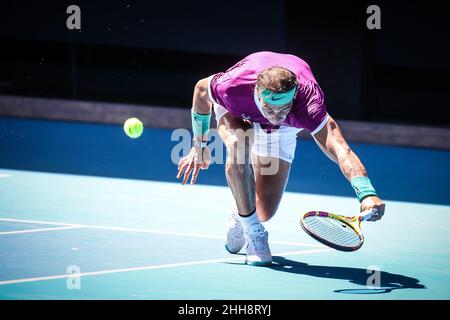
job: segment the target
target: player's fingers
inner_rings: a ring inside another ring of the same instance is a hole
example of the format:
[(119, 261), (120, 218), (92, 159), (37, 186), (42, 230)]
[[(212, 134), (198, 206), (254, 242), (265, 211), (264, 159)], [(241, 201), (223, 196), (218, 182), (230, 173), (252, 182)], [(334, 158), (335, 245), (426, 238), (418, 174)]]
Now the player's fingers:
[(190, 158), (191, 157), (187, 156), (183, 158), (182, 158), (179, 163), (178, 166), (178, 170), (184, 166), (189, 163)]
[(371, 221), (377, 221), (381, 218), (379, 209), (375, 207), (376, 208), (372, 208), (372, 217), (368, 220)]
[(194, 169), (193, 170), (191, 181), (191, 185), (196, 183), (197, 177), (199, 173), (199, 171), (201, 167), (201, 165), (195, 165)]
[(182, 173), (182, 172), (179, 168), (176, 178), (179, 179)]
[(207, 162), (203, 163), (200, 169), (205, 170), (209, 168), (209, 163), (205, 163)]
[(186, 184), (187, 180), (188, 180), (191, 173), (193, 169), (193, 163), (192, 165), (190, 164), (187, 168), (185, 172), (185, 173), (182, 183), (183, 185)]
[(385, 210), (385, 204), (380, 205), (377, 209), (378, 211), (377, 220), (379, 220), (383, 217)]
[(185, 159), (181, 159), (178, 165), (178, 171), (179, 171), (181, 167), (182, 167), (185, 162)]
[(191, 163), (191, 162), (186, 159), (181, 166), (178, 173), (177, 178), (180, 178), (182, 175), (184, 173)]
[(182, 164), (184, 165), (179, 166), (178, 170), (177, 179), (179, 179), (185, 170), (186, 168), (186, 164)]

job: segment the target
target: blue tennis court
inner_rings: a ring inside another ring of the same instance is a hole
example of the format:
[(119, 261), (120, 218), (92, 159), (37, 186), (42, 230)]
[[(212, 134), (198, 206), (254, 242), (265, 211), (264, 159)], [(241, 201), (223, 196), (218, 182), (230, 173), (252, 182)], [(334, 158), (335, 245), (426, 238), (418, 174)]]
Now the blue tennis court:
[(230, 213), (231, 193), (226, 185), (223, 164), (213, 164), (209, 170), (201, 172), (196, 185), (182, 186), (176, 178), (177, 166), (171, 158), (173, 148), (179, 142), (172, 139), (172, 130), (146, 128), (141, 138), (133, 140), (124, 135), (121, 126), (10, 118), (0, 118), (0, 299), (309, 299), (450, 299), (450, 166), (450, 152), (425, 149), (363, 144), (351, 145), (363, 162), (386, 205), (386, 214), (380, 222), (363, 224), (366, 241), (360, 250), (350, 253), (338, 252), (316, 242), (300, 229), (299, 220), (300, 214), (312, 210), (321, 210), (350, 215), (357, 214), (359, 204), (351, 188), (336, 165), (329, 160), (311, 140), (299, 140), (287, 189), (276, 216), (265, 224), (274, 260), (273, 267), (252, 267), (244, 264), (245, 255), (230, 255), (224, 248), (225, 227)]

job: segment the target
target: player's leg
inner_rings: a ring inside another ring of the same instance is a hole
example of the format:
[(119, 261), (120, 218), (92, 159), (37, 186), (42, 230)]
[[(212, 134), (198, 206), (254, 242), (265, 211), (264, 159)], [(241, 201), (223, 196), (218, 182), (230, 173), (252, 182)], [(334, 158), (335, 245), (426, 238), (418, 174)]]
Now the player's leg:
[[(218, 119), (219, 133), (227, 149), (226, 175), (227, 180), (236, 202), (236, 212), (232, 213), (228, 227), (226, 249), (232, 253), (236, 253), (243, 247), (244, 239), (247, 244), (247, 263), (255, 265), (267, 265), (271, 263), (272, 258), (268, 244), (268, 235), (260, 221), (266, 221), (274, 215), (281, 199), (289, 176), (290, 166), (295, 150), (297, 129), (280, 130), (281, 134), (266, 135), (256, 123), (256, 130), (248, 123), (228, 113), (222, 108), (216, 105), (214, 110)], [(250, 166), (250, 145), (254, 156), (254, 162), (253, 167)], [(287, 141), (280, 143), (279, 139), (280, 135)], [(255, 174), (252, 169), (255, 169), (257, 178), (255, 187)], [(269, 146), (270, 152), (266, 153)], [(256, 138), (257, 144), (253, 143)]]
[[(254, 179), (249, 179), (253, 174), (249, 159), (248, 144), (252, 144), (247, 138), (247, 152), (245, 150), (238, 155), (233, 149), (237, 149), (238, 145), (242, 146), (242, 142), (237, 140), (245, 140), (244, 133), (248, 131), (252, 128), (251, 124), (240, 119), (234, 117), (223, 107), (214, 102), (213, 108), (220, 136), (226, 147), (227, 154), (226, 165), (226, 178), (233, 195), (233, 199), (231, 207), (231, 214), (228, 221), (225, 245), (226, 250), (232, 253), (238, 253), (245, 245), (244, 231), (240, 220), (239, 211), (242, 213), (250, 212), (255, 207), (255, 193), (251, 190), (254, 185)], [(240, 158), (241, 166), (233, 166), (239, 161), (231, 158)], [(247, 176), (246, 183), (241, 183), (242, 175)], [(242, 158), (246, 159), (246, 163), (243, 164)], [(252, 131), (248, 132), (250, 138), (252, 135)]]
[[(283, 194), (289, 178), (291, 163), (287, 161), (274, 157), (253, 155), (253, 165), (255, 177), (256, 211), (261, 222), (265, 222), (272, 218), (275, 214), (281, 201)], [(269, 170), (270, 167), (279, 167), (273, 174), (264, 173)]]
[(255, 201), (256, 213), (259, 223), (249, 228), (250, 232), (243, 232), (247, 242), (247, 260), (252, 264), (262, 264), (262, 261), (267, 262), (272, 260), (272, 256), (270, 250), (268, 242), (268, 233), (260, 222), (267, 221), (276, 213), (287, 183), (292, 161), (294, 157), (296, 145), (298, 129), (283, 127), (273, 132), (269, 133), (261, 129), (260, 125), (255, 123), (254, 126), (254, 141), (252, 145), (252, 161), (255, 180)]
[(219, 134), (225, 145), (227, 151), (226, 168), (226, 178), (236, 203), (236, 212), (233, 212), (231, 216), (227, 234), (226, 247), (229, 252), (233, 253), (237, 253), (246, 242), (246, 264), (264, 266), (272, 264), (272, 257), (267, 242), (268, 236), (256, 213), (255, 182), (251, 160), (251, 147), (253, 143), (253, 127), (248, 123), (226, 112), (220, 119), (218, 123), (219, 129)]
[(290, 168), (294, 157), (299, 129), (294, 128), (282, 127), (276, 131), (268, 133), (255, 123), (255, 140), (252, 149), (252, 162), (255, 176), (256, 204), (256, 209), (260, 221), (267, 221), (273, 217), (277, 210), (279, 205), (289, 178)]
[(226, 161), (225, 170), (227, 182), (231, 190), (236, 203), (237, 210), (240, 214), (245, 216), (254, 211), (255, 207), (255, 183), (253, 171), (251, 164), (251, 148), (253, 136), (253, 129), (252, 125), (236, 117), (229, 113), (225, 113), (220, 119), (218, 123), (218, 131), (220, 136), (226, 147)]

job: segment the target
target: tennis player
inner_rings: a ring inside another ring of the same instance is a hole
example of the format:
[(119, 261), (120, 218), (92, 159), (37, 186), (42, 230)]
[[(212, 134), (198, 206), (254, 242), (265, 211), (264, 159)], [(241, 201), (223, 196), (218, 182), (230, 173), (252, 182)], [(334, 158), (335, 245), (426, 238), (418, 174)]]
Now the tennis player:
[(309, 131), (320, 148), (329, 158), (338, 164), (343, 174), (354, 189), (360, 204), (360, 211), (372, 209), (376, 211), (371, 221), (379, 220), (384, 214), (385, 206), (373, 187), (363, 164), (346, 142), (336, 122), (327, 112), (323, 94), (308, 64), (297, 56), (264, 51), (251, 54), (237, 63), (225, 72), (220, 72), (197, 82), (193, 93), (192, 121), (194, 137), (192, 151), (179, 162), (177, 179), (183, 177), (182, 184), (186, 183), (191, 175), (191, 184), (194, 184), (201, 169), (207, 169), (211, 161), (211, 153), (207, 146), (211, 113), (214, 109), (218, 127), (218, 132), (226, 147), (227, 153), (225, 170), (227, 181), (236, 202), (231, 211), (225, 246), (230, 253), (237, 253), (246, 245), (246, 263), (251, 265), (266, 266), (272, 264), (272, 257), (268, 243), (268, 233), (261, 222), (267, 221), (273, 217), (277, 210), (286, 186), (296, 147), (297, 135), (303, 129)]

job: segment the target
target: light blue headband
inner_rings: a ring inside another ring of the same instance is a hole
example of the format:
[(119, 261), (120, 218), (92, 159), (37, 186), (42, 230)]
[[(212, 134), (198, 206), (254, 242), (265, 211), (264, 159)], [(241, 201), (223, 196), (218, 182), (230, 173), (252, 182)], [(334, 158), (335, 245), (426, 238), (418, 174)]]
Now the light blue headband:
[(297, 86), (294, 86), (293, 88), (286, 92), (280, 93), (275, 93), (267, 89), (263, 90), (260, 94), (263, 101), (271, 105), (278, 106), (282, 106), (287, 104), (293, 100), (296, 90)]

